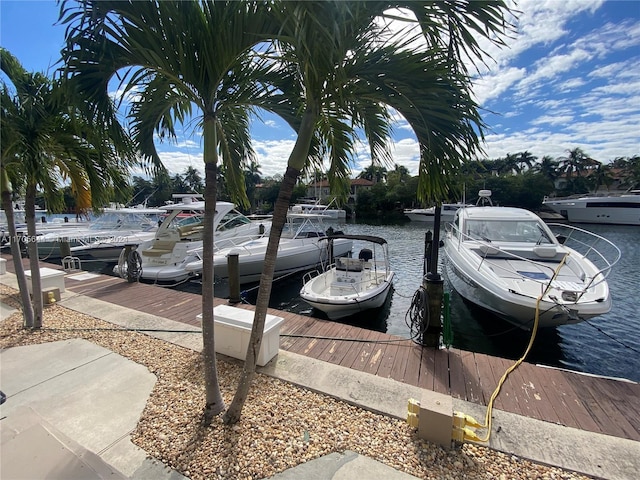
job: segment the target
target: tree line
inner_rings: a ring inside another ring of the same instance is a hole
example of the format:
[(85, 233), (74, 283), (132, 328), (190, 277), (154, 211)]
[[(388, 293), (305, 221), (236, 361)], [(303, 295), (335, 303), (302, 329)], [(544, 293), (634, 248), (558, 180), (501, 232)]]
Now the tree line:
[[(579, 148), (566, 151), (568, 155), (556, 158), (546, 156), (540, 159), (526, 151), (495, 159), (474, 160), (465, 164), (461, 172), (449, 179), (455, 186), (456, 195), (443, 199), (445, 203), (474, 200), (480, 189), (492, 189), (494, 199), (502, 205), (514, 206), (535, 211), (539, 209), (545, 196), (565, 196), (595, 192), (622, 191), (640, 188), (640, 155), (616, 158), (607, 163), (602, 163), (590, 157)], [(321, 200), (326, 203), (334, 200), (352, 215), (361, 220), (374, 220), (399, 221), (403, 219), (402, 211), (407, 208), (426, 206), (417, 200), (419, 176), (412, 176), (406, 167), (397, 165), (392, 169), (376, 165), (371, 165), (358, 174), (357, 178), (363, 178), (374, 182), (373, 188), (360, 190), (355, 204), (347, 204), (344, 198), (332, 197)], [(203, 181), (196, 168), (188, 167), (183, 174), (152, 179), (133, 176), (133, 199), (142, 199), (150, 206), (160, 206), (172, 200), (172, 193), (202, 193)], [(243, 171), (247, 194), (251, 205), (244, 209), (245, 213), (271, 213), (277, 199), (282, 180), (281, 175), (262, 177), (259, 164), (254, 162)], [(300, 179), (292, 194), (291, 203), (307, 196), (308, 184)], [(231, 197), (221, 175), (218, 186), (218, 200), (230, 201)], [(314, 172), (314, 182), (326, 177), (320, 172)]]

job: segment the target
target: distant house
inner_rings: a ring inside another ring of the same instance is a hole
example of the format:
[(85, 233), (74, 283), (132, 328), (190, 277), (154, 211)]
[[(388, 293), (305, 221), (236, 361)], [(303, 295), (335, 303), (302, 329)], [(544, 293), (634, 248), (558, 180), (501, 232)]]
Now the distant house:
[[(589, 193), (624, 193), (628, 188), (624, 185), (623, 170), (618, 168), (613, 168), (608, 173), (611, 183), (608, 185), (600, 185), (595, 191)], [(556, 191), (560, 191), (566, 188), (570, 179), (582, 178), (589, 179), (598, 174), (597, 168), (587, 168), (579, 174), (574, 172), (570, 178), (566, 173), (562, 173), (554, 182), (554, 187)]]
[[(318, 200), (323, 204), (330, 195), (329, 181), (323, 179), (322, 181), (314, 182), (307, 185), (307, 190), (306, 197)], [(350, 189), (347, 201), (348, 205), (354, 205), (357, 200), (357, 196), (359, 191), (370, 189), (375, 183), (366, 179), (357, 178), (350, 181)]]

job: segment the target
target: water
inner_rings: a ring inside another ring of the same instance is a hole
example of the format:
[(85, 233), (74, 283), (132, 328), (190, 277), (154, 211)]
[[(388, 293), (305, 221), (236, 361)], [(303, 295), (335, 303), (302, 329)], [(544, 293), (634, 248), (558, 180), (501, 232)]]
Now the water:
[[(625, 378), (640, 382), (640, 316), (636, 302), (640, 302), (640, 228), (631, 226), (613, 226), (581, 225), (580, 227), (604, 236), (622, 249), (622, 257), (608, 278), (614, 305), (609, 313), (578, 324), (539, 331), (527, 361), (600, 375)], [(395, 273), (394, 288), (384, 306), (379, 309), (344, 319), (346, 323), (407, 338), (411, 336), (406, 319), (414, 295), (422, 283), (425, 232), (430, 228), (429, 224), (413, 222), (402, 225), (384, 226), (331, 223), (334, 229), (348, 233), (380, 236), (388, 240), (391, 266)], [(453, 347), (513, 359), (519, 358), (525, 350), (531, 334), (519, 330), (487, 313), (466, 304), (449, 286), (445, 276), (445, 291), (451, 291), (451, 318), (454, 336)], [(269, 307), (326, 319), (323, 313), (311, 307), (298, 296), (302, 283), (302, 273), (275, 281)], [(255, 305), (257, 286), (244, 286), (243, 298)], [(223, 298), (228, 297), (228, 285), (225, 281), (215, 284), (215, 296)], [(196, 293), (200, 293), (201, 285), (197, 282), (190, 282), (177, 287)], [(99, 268), (83, 263), (83, 268)], [(443, 254), (440, 250), (440, 273)]]

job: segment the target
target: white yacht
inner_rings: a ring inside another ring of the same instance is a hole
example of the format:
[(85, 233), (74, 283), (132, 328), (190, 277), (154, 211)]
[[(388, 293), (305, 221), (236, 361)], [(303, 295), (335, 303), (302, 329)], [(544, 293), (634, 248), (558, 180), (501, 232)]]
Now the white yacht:
[(292, 206), (290, 211), (294, 212), (324, 215), (333, 220), (342, 220), (346, 219), (346, 210), (338, 208), (333, 208), (329, 205), (320, 204), (315, 202), (310, 202), (308, 203), (299, 203)]
[(447, 276), (454, 289), (466, 300), (523, 329), (532, 329), (536, 324), (540, 327), (552, 327), (579, 322), (609, 312), (612, 302), (606, 278), (620, 257), (620, 250), (605, 238), (584, 230), (564, 224), (546, 224), (536, 215), (528, 210), (506, 207), (478, 206), (459, 210), (454, 221), (447, 227), (444, 238), (445, 266)]
[(627, 194), (599, 196), (593, 195), (561, 198), (545, 197), (543, 203), (547, 207), (562, 215), (571, 223), (617, 224), (622, 225), (640, 225), (640, 191), (632, 191)]
[[(435, 212), (435, 207), (431, 207), (429, 208), (421, 208), (405, 209), (404, 213), (411, 221), (420, 222), (434, 222)], [(443, 224), (451, 222), (454, 218), (455, 214), (460, 208), (474, 206), (460, 203), (451, 204), (447, 203), (441, 205), (441, 223)]]
[[(202, 240), (204, 213), (204, 201), (199, 200), (195, 201), (187, 196), (183, 202), (162, 207), (165, 214), (164, 220), (151, 238), (138, 244), (131, 258), (131, 248), (120, 248), (121, 255), (113, 272), (125, 278), (131, 276), (130, 266), (135, 270), (135, 276), (140, 279), (156, 283), (177, 283), (196, 275), (194, 271), (185, 268), (193, 262), (201, 261), (203, 248)], [(233, 203), (217, 201), (214, 222), (214, 249), (216, 250), (262, 236), (270, 230), (271, 221), (252, 221), (236, 209)]]
[[(62, 245), (68, 245), (73, 256), (81, 256), (85, 258), (83, 250), (87, 249), (89, 245), (105, 243), (107, 246), (114, 242), (121, 242), (128, 238), (137, 238), (138, 234), (145, 239), (157, 229), (159, 220), (164, 211), (156, 208), (133, 207), (129, 208), (106, 208), (93, 220), (84, 225), (80, 224), (73, 226), (69, 223), (61, 223), (39, 231), (36, 240), (38, 248), (40, 259), (57, 259), (68, 254)], [(117, 259), (117, 252), (114, 258)]]

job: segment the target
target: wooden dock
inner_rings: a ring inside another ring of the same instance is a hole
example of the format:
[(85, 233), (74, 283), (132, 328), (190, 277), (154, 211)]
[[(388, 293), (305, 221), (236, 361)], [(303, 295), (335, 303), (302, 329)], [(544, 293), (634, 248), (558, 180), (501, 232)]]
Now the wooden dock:
[[(454, 349), (444, 350), (424, 349), (410, 341), (399, 337), (326, 320), (270, 309), (269, 313), (285, 318), (280, 330), (280, 349), (435, 391), (478, 404), (486, 405), (499, 380), (512, 361), (483, 354)], [(632, 420), (640, 417), (640, 384), (533, 365), (525, 362), (509, 376), (494, 404), (495, 408), (527, 417), (603, 434), (640, 441), (640, 422)], [(92, 279), (80, 281), (66, 279), (66, 288), (75, 293), (191, 325), (199, 325), (195, 317), (201, 312), (202, 302), (200, 295), (139, 283), (129, 283), (119, 278), (99, 274)], [(215, 298), (216, 304), (226, 304), (226, 300)], [(252, 305), (236, 305), (243, 308), (254, 309)], [(7, 266), (11, 272), (14, 267), (9, 259)], [(54, 265), (46, 265), (52, 268), (61, 268)]]

